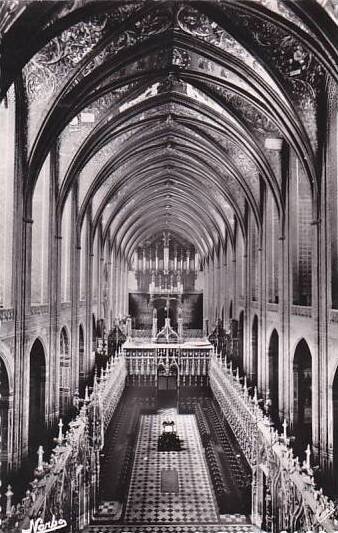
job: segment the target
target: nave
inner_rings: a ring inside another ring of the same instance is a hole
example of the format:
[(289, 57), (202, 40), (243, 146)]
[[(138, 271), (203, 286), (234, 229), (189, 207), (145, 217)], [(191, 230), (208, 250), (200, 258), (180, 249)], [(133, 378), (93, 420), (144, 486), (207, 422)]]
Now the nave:
[[(108, 430), (102, 454), (100, 500), (99, 511), (95, 518), (98, 523), (114, 522), (114, 515), (108, 512), (117, 508), (118, 521), (126, 525), (145, 524), (172, 526), (184, 525), (196, 528), (198, 524), (248, 525), (251, 503), (251, 482), (250, 469), (241, 453), (229, 427), (225, 425), (207, 387), (203, 388), (191, 387), (190, 391), (182, 392), (178, 401), (173, 392), (169, 400), (152, 388), (146, 387), (131, 387), (126, 389)], [(183, 451), (158, 452), (157, 440), (162, 431), (161, 426), (166, 419), (174, 420), (177, 432), (183, 439)], [(169, 470), (177, 474), (177, 480), (168, 492), (163, 487), (162, 474)]]
[[(332, 532), (337, 522), (335, 506), (316, 486), (311, 461), (311, 451), (308, 445), (303, 463), (294, 455), (284, 421), (282, 434), (274, 428), (272, 420), (260, 405), (256, 388), (251, 395), (245, 378), (241, 379), (238, 368), (234, 371), (233, 364), (221, 350), (211, 348), (207, 367), (198, 363), (205, 358), (207, 339), (200, 339), (201, 347), (189, 351), (191, 375), (190, 385), (181, 386), (183, 363), (176, 368), (170, 363), (180, 352), (161, 344), (152, 355), (157, 362), (165, 354), (166, 388), (163, 379), (163, 362), (158, 366), (152, 385), (145, 371), (151, 372), (150, 353), (133, 349), (132, 356), (138, 360), (138, 365), (130, 366), (130, 344), (124, 343), (103, 365), (101, 356), (90, 385), (86, 385), (84, 398), (77, 398), (72, 419), (65, 425), (60, 419), (53, 449), (48, 452), (40, 445), (38, 449), (38, 460), (32, 474), (33, 480), (24, 497), (13, 493), (9, 484), (3, 500), (6, 511), (2, 524), (3, 531), (16, 533), (21, 530), (33, 531), (37, 524), (51, 524), (56, 517), (66, 532), (82, 531), (125, 533), (129, 530), (137, 532), (202, 531), (246, 532), (258, 530), (270, 531), (274, 528), (296, 530), (309, 523)], [(128, 374), (128, 369), (143, 368), (135, 383), (135, 375)], [(200, 376), (195, 374), (194, 368), (200, 368)]]
[[(256, 528), (270, 533), (338, 530), (338, 84), (338, 0), (0, 0), (0, 533), (21, 533), (56, 520), (72, 533), (91, 527), (122, 527), (101, 522), (106, 504), (122, 511), (128, 527), (150, 510), (127, 504), (143, 461), (134, 452), (147, 437), (145, 422), (152, 420), (156, 429), (162, 408), (178, 409), (173, 415), (191, 450), (196, 449), (196, 463), (210, 478), (208, 488), (219, 517), (240, 514)], [(158, 454), (170, 443), (182, 459), (189, 452), (181, 447), (174, 425), (163, 425)], [(157, 392), (178, 390), (176, 405), (158, 405)], [(172, 469), (153, 484), (177, 487), (178, 469)], [(184, 393), (199, 397), (198, 406), (182, 408)], [(131, 391), (142, 389), (147, 396), (137, 406)], [(249, 486), (242, 478), (249, 467)]]

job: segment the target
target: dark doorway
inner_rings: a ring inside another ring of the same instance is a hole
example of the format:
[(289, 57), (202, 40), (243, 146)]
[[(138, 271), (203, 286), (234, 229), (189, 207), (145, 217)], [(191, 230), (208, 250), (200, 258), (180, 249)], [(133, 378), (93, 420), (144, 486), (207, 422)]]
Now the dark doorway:
[(252, 386), (257, 386), (258, 370), (258, 319), (256, 314), (254, 317), (252, 328), (252, 353), (251, 376), (251, 382)]
[(278, 419), (279, 409), (279, 337), (277, 331), (274, 329), (271, 335), (270, 339), (268, 355), (269, 377), (269, 386), (270, 398), (272, 402), (271, 409), (272, 414), (274, 418)]
[(165, 367), (160, 366), (158, 370), (158, 390), (160, 391), (177, 390), (177, 367), (173, 365), (170, 369), (169, 374), (167, 374), (164, 368)]
[(298, 344), (295, 351), (293, 367), (294, 389), (294, 425), (296, 440), (295, 444), (297, 452), (300, 456), (304, 456), (304, 451), (307, 445), (312, 443), (312, 359), (310, 350), (305, 340), (303, 338)]
[(238, 327), (238, 345), (239, 363), (239, 367), (242, 374), (244, 369), (243, 353), (244, 333), (244, 311), (241, 311), (239, 316)]
[(29, 452), (30, 454), (36, 452), (43, 439), (45, 428), (45, 398), (46, 376), (45, 353), (41, 342), (38, 338), (33, 345), (30, 354), (30, 377), (29, 400), (29, 423), (28, 446)]
[(170, 367), (169, 373), (168, 374), (163, 366), (159, 366), (157, 373), (157, 390), (158, 404), (160, 408), (176, 407), (177, 401), (177, 384), (178, 376), (176, 364)]
[(94, 313), (92, 316), (92, 350), (95, 351), (97, 347), (96, 345), (97, 343), (97, 334), (96, 319)]
[(229, 319), (232, 319), (233, 317), (233, 304), (231, 300), (229, 308)]
[(157, 311), (157, 318), (158, 322), (157, 323), (159, 332), (163, 327), (164, 327), (166, 315), (166, 312), (164, 307), (159, 307)]
[(5, 365), (3, 361), (0, 356), (0, 418), (1, 422), (0, 426), (1, 446), (0, 450), (1, 472), (5, 477), (7, 473), (8, 457), (9, 448), (8, 450), (9, 425), (9, 381), (7, 371)]

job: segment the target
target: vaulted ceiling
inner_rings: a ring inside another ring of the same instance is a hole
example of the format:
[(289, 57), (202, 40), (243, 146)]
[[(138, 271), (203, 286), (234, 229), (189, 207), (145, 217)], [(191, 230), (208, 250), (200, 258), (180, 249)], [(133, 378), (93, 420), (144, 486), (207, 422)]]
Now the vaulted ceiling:
[(334, 1), (298, 0), (229, 0), (182, 2), (160, 1), (60, 1), (26, 2), (11, 0), (0, 6), (0, 46), (1, 98), (5, 97), (10, 86), (14, 82), (21, 112), (27, 117), (26, 152), (24, 171), (27, 216), (30, 212), (35, 183), (48, 153), (56, 147), (60, 158), (58, 181), (58, 207), (59, 219), (70, 192), (76, 187), (79, 207), (77, 222), (79, 233), (86, 213), (91, 210), (94, 231), (100, 227), (104, 236), (129, 258), (138, 244), (159, 231), (169, 228), (195, 245), (203, 257), (227, 243), (234, 245), (238, 230), (245, 236), (247, 215), (250, 210), (260, 233), (262, 224), (261, 187), (271, 191), (282, 226), (286, 186), (274, 153), (267, 143), (267, 139), (282, 139), (299, 158), (308, 179), (315, 202), (320, 192), (322, 145), (319, 132), (323, 125), (323, 110), (330, 84), (338, 81), (337, 8)]

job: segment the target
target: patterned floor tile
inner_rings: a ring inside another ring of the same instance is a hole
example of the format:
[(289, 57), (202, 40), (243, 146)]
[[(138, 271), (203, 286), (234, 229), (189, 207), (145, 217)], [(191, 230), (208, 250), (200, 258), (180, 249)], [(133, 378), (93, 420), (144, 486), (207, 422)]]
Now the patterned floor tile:
[(95, 526), (90, 526), (84, 530), (88, 533), (257, 533), (260, 531), (254, 526), (247, 524), (238, 525), (236, 524), (194, 524), (184, 525), (180, 524), (164, 525), (166, 524), (156, 525), (152, 524), (150, 525), (144, 524), (142, 525), (137, 525)]
[[(154, 415), (142, 415), (140, 422), (140, 428), (125, 514), (125, 522), (130, 524), (141, 523), (199, 523), (197, 524), (218, 522), (218, 513), (196, 422), (194, 415), (181, 415), (174, 409), (165, 409)], [(177, 452), (157, 452), (157, 440), (162, 431), (162, 424), (164, 420), (175, 420), (178, 435), (184, 440), (184, 450)], [(178, 470), (179, 490), (178, 494), (161, 492), (161, 469)]]

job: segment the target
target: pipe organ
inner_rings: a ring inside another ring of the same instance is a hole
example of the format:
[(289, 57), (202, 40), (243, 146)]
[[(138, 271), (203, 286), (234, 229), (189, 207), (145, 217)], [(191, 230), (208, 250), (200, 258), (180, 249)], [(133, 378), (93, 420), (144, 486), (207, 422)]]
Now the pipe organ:
[(153, 243), (147, 243), (138, 247), (135, 253), (135, 270), (138, 286), (138, 290), (152, 294), (156, 294), (171, 293), (179, 295), (186, 291), (194, 291), (195, 281), (199, 266), (199, 258), (198, 253), (193, 246), (187, 243), (178, 242), (176, 238), (172, 237), (169, 232), (164, 232), (162, 238), (158, 237)]

